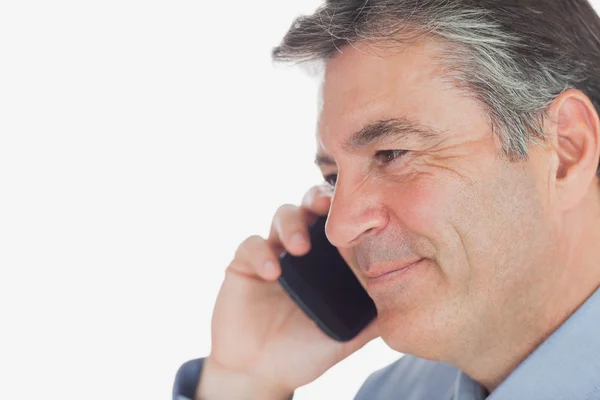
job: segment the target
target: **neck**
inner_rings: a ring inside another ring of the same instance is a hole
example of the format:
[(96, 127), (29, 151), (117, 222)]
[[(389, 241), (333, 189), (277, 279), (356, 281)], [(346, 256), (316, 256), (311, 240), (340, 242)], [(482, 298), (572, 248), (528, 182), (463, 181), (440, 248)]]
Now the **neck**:
[(547, 284), (533, 298), (527, 297), (527, 301), (519, 311), (509, 316), (513, 321), (498, 321), (490, 333), (464, 354), (469, 355), (452, 363), (491, 392), (503, 382), (516, 368), (523, 361), (580, 307), (600, 286), (600, 252), (597, 245), (600, 241), (600, 227), (595, 225), (595, 221), (600, 221), (600, 201), (597, 196), (590, 196), (589, 203), (575, 211), (570, 211), (562, 221), (556, 250), (551, 257), (553, 268), (543, 267), (539, 270), (550, 271), (549, 276), (545, 276)]

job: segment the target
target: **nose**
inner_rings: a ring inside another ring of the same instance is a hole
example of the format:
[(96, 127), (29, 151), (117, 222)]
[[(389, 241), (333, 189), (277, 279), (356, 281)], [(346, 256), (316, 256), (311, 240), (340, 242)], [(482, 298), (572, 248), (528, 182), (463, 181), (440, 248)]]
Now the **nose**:
[(343, 182), (339, 176), (331, 202), (325, 230), (329, 240), (334, 246), (345, 248), (353, 247), (360, 243), (366, 237), (375, 234), (385, 227), (389, 220), (389, 216), (383, 204), (382, 194), (376, 188), (364, 181), (354, 185), (347, 181)]

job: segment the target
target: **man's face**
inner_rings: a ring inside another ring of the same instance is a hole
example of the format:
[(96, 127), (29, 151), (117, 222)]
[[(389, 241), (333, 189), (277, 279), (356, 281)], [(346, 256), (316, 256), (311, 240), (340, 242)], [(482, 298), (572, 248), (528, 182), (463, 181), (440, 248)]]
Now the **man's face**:
[[(560, 272), (553, 269), (551, 260), (554, 232), (547, 196), (548, 156), (541, 148), (532, 148), (528, 161), (512, 163), (500, 157), (500, 142), (492, 133), (487, 115), (479, 105), (445, 79), (439, 63), (434, 57), (439, 54), (434, 41), (423, 41), (392, 52), (380, 49), (375, 53), (364, 45), (347, 46), (326, 64), (317, 139), (319, 156), (328, 158), (335, 163), (320, 165), (324, 176), (338, 174), (326, 231), (331, 242), (339, 248), (377, 305), (380, 335), (393, 349), (423, 357), (451, 362), (454, 355), (495, 343), (502, 345), (502, 337), (510, 337), (532, 322), (527, 313), (541, 309), (552, 293), (552, 283)], [(379, 123), (379, 127), (392, 127), (383, 138), (375, 128), (352, 141), (351, 137), (369, 123), (407, 118), (411, 124)], [(412, 262), (423, 260), (403, 273), (386, 275), (387, 279), (369, 280), (367, 276)], [(415, 134), (396, 135), (402, 126), (409, 128), (420, 127), (422, 132)]]

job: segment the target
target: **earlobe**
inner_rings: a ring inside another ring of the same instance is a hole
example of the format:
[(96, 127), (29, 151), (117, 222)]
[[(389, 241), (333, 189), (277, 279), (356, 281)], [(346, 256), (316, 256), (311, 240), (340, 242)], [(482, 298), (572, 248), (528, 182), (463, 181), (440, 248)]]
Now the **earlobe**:
[(600, 154), (600, 125), (597, 112), (588, 97), (579, 90), (569, 89), (557, 97), (553, 102), (551, 108), (555, 117), (558, 122), (553, 127), (553, 137), (552, 142), (558, 165), (556, 169), (555, 183), (560, 205), (563, 210), (570, 209), (580, 201), (588, 192), (596, 176)]

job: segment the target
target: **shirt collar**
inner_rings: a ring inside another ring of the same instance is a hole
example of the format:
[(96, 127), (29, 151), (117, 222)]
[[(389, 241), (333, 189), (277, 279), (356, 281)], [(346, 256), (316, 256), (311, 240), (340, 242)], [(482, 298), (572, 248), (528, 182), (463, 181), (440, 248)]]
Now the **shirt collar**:
[(484, 400), (488, 394), (486, 389), (477, 382), (472, 379), (466, 374), (459, 370), (456, 380), (454, 388), (454, 400)]
[(486, 390), (460, 370), (455, 383), (454, 400), (512, 400), (516, 399), (545, 400), (550, 398), (579, 399), (590, 399), (600, 398), (600, 288), (598, 288), (576, 311), (531, 354), (486, 398)]

